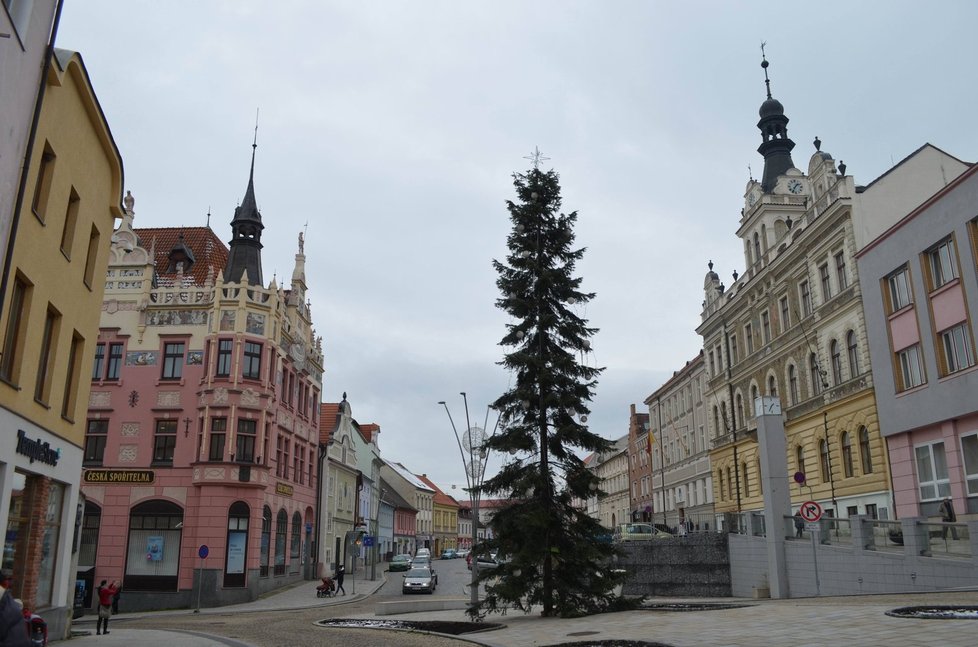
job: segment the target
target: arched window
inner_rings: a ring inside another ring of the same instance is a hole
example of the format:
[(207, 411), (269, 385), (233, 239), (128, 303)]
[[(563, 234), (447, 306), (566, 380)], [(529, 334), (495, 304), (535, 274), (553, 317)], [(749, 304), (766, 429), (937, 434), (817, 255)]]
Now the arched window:
[(860, 426), (858, 434), (862, 471), (864, 475), (873, 473), (872, 457), (868, 429), (864, 426)]
[(805, 475), (805, 457), (804, 448), (801, 444), (796, 447), (796, 461), (797, 471)]
[(761, 247), (759, 234), (756, 231), (753, 236), (754, 250), (755, 263), (759, 263), (762, 257), (761, 251)]
[(768, 380), (768, 394), (773, 397), (777, 397), (778, 395), (777, 382), (775, 376), (771, 375)]
[(734, 428), (738, 429), (745, 425), (743, 400), (741, 395), (739, 392), (736, 396), (736, 408), (735, 413)]
[(280, 509), (276, 522), (275, 552), (274, 575), (284, 575), (286, 570), (286, 542), (288, 519), (287, 513), (284, 509)]
[(790, 364), (788, 368), (789, 396), (791, 405), (795, 405), (799, 402), (798, 381), (796, 368), (794, 364)]
[(763, 496), (763, 481), (761, 477), (761, 470), (760, 459), (756, 459), (756, 466), (758, 477), (757, 481), (758, 487), (758, 494)]
[(830, 469), (828, 445), (824, 439), (819, 441), (818, 445), (820, 462), (821, 476), (822, 483), (826, 483), (830, 482)]
[(301, 562), (301, 532), (303, 525), (302, 519), (300, 514), (297, 510), (293, 515), (292, 522), (292, 527), (290, 553), (290, 573), (298, 573)]
[[(726, 478), (728, 486), (728, 491), (730, 492), (731, 498), (735, 498), (739, 497), (740, 493), (739, 484), (736, 484), (734, 478), (731, 473), (731, 468), (727, 466), (726, 471)], [(733, 491), (736, 486), (736, 492)]]
[(832, 371), (834, 384), (837, 385), (842, 382), (842, 376), (841, 353), (838, 342), (837, 340), (833, 339), (830, 344), (830, 350)]
[(176, 591), (181, 549), (183, 511), (178, 504), (162, 500), (151, 500), (136, 505), (130, 510), (128, 548), (123, 588), (131, 590), (154, 591)]
[(843, 465), (844, 477), (848, 478), (853, 476), (853, 460), (851, 436), (848, 432), (843, 432), (841, 436), (842, 460)]
[(724, 488), (724, 481), (722, 469), (718, 469), (717, 473), (718, 489), (718, 495), (720, 500), (724, 500), (726, 498), (726, 494)]
[(753, 409), (756, 401), (758, 397), (758, 388), (756, 384), (752, 384), (750, 388), (751, 399), (749, 405), (751, 407), (752, 415), (756, 415), (756, 411)]
[(856, 335), (854, 331), (850, 330), (846, 335), (849, 368), (850, 372), (850, 377), (854, 378), (861, 373), (859, 365)]
[(821, 393), (823, 386), (822, 377), (816, 354), (812, 353), (810, 356), (809, 367), (810, 365), (810, 376), (812, 395), (816, 396)]
[(246, 566), (250, 507), (242, 501), (236, 501), (229, 507), (224, 580), (224, 587), (243, 587), (246, 583)]
[(748, 470), (747, 463), (743, 462), (741, 466), (742, 480), (743, 489), (745, 497), (749, 497), (750, 493), (748, 475)]
[(262, 524), (260, 554), (260, 576), (266, 578), (269, 574), (270, 549), (272, 520), (272, 512), (268, 506), (264, 506), (263, 511)]
[(721, 402), (721, 415), (723, 420), (724, 426), (724, 434), (728, 433), (729, 430), (726, 427), (728, 419), (726, 402)]
[(718, 407), (714, 406), (713, 409), (714, 427), (714, 431), (715, 437), (722, 435), (722, 428), (719, 416), (719, 411)]

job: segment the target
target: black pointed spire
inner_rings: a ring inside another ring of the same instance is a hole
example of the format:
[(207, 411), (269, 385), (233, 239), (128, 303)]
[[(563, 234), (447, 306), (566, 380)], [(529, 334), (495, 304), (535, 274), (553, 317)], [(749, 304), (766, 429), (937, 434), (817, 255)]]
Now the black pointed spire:
[(229, 253), (223, 279), (227, 282), (239, 282), (243, 276), (247, 275), (249, 283), (263, 286), (260, 251), (262, 249), (261, 236), (263, 225), (254, 194), (254, 172), (257, 143), (257, 115), (248, 185), (243, 201), (235, 210), (234, 217), (231, 222), (232, 232), (232, 239), (229, 243)]
[(770, 193), (775, 186), (778, 177), (794, 166), (790, 153), (795, 144), (787, 136), (787, 124), (789, 120), (785, 115), (783, 105), (772, 97), (768, 72), (769, 65), (764, 52), (765, 43), (761, 43), (762, 61), (761, 66), (765, 74), (766, 97), (759, 110), (760, 121), (756, 124), (762, 134), (762, 143), (757, 150), (765, 159), (762, 181), (762, 188), (765, 193)]

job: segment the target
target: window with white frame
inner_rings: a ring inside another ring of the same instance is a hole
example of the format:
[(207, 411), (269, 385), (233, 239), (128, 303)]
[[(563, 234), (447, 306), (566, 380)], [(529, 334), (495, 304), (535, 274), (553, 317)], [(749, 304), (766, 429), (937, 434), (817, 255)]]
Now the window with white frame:
[(958, 276), (955, 248), (953, 239), (949, 237), (938, 244), (927, 252), (927, 258), (932, 290), (941, 287)]
[(969, 367), (974, 364), (974, 355), (972, 349), (970, 334), (965, 324), (961, 323), (941, 333), (942, 366), (945, 375), (959, 371)]
[(948, 475), (944, 444), (941, 440), (930, 444), (919, 445), (914, 448), (915, 454), (919, 492), (921, 501), (936, 500), (950, 495), (950, 483)]
[(849, 330), (846, 336), (847, 351), (849, 364), (850, 378), (854, 378), (861, 374), (858, 355), (858, 345), (855, 331)]
[(905, 265), (886, 277), (888, 303), (889, 301), (889, 312), (892, 313), (910, 305), (912, 301), (908, 267)]
[(764, 344), (770, 343), (771, 337), (771, 330), (769, 313), (765, 309), (765, 311), (761, 313), (762, 339)]
[(789, 404), (793, 405), (798, 403), (799, 401), (798, 379), (796, 367), (793, 363), (788, 368), (788, 373), (789, 395), (790, 400)]
[(744, 327), (744, 331), (746, 347), (746, 351), (749, 355), (754, 352), (754, 342), (752, 332), (752, 323), (747, 323)]
[(967, 491), (967, 495), (978, 495), (978, 434), (970, 434), (961, 436), (961, 442), (963, 461)]
[(923, 372), (920, 355), (919, 344), (915, 344), (897, 353), (900, 371), (897, 387), (899, 391), (910, 389), (918, 386), (923, 383)]

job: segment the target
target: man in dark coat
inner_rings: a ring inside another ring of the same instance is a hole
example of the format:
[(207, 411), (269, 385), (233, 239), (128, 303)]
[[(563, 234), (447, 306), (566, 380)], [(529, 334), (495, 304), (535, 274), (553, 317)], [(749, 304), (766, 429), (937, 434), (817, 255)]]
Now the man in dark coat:
[[(947, 495), (942, 502), (939, 508), (943, 523), (952, 523), (956, 522), (956, 515), (951, 497)], [(956, 540), (958, 539), (957, 528), (954, 526), (945, 526), (943, 529), (943, 538), (946, 540), (949, 528), (952, 535), (952, 539)]]
[(22, 608), (16, 603), (9, 590), (13, 580), (12, 572), (4, 568), (0, 573), (0, 647), (30, 647), (31, 644), (23, 614)]

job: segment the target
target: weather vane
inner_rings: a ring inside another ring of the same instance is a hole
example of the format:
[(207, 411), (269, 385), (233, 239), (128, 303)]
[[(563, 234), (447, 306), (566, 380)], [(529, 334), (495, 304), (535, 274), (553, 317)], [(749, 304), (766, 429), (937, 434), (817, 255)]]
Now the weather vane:
[(539, 164), (544, 161), (550, 160), (550, 158), (544, 156), (539, 150), (536, 146), (534, 150), (530, 155), (523, 158), (532, 161), (535, 170), (538, 170)]

